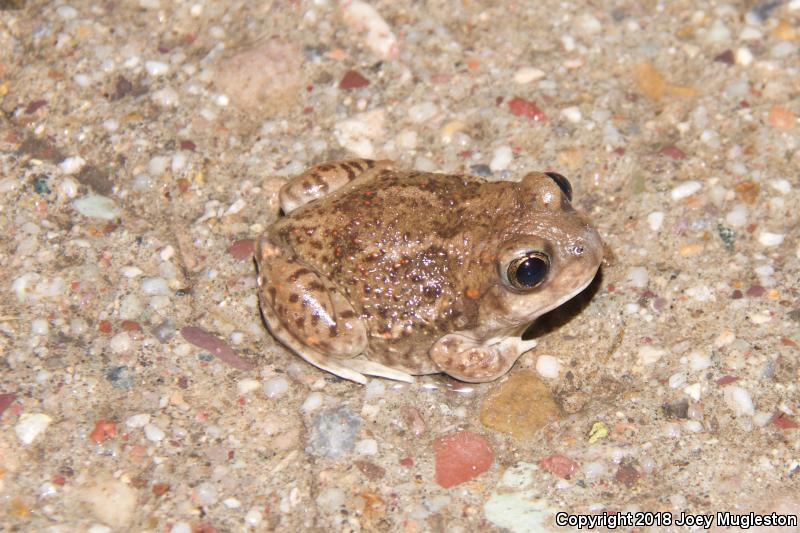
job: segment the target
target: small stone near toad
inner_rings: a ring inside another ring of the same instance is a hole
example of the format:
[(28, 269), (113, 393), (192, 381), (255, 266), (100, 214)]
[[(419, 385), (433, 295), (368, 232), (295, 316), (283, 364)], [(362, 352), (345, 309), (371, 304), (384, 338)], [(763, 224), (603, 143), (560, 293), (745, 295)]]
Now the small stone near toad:
[(492, 175), (492, 171), (489, 165), (483, 164), (476, 164), (470, 166), (470, 171), (473, 175), (483, 177), (487, 177)]
[(284, 376), (277, 376), (267, 380), (264, 385), (264, 392), (267, 398), (275, 398), (285, 393), (289, 388), (289, 382)]
[(497, 148), (494, 152), (493, 157), (489, 165), (490, 169), (494, 172), (498, 172), (507, 169), (513, 159), (513, 152), (510, 146), (505, 145)]
[(524, 440), (532, 438), (545, 425), (560, 415), (560, 409), (553, 398), (549, 389), (534, 372), (523, 371), (513, 375), (506, 381), (497, 386), (489, 393), (481, 406), (480, 415), (480, 420), (483, 425), (497, 431), (509, 434), (515, 438)]
[(121, 366), (115, 366), (110, 368), (106, 373), (106, 377), (111, 383), (114, 388), (125, 390), (133, 388), (134, 382), (133, 374), (128, 366), (123, 365)]
[(468, 481), (480, 475), (489, 469), (493, 461), (493, 453), (487, 440), (481, 435), (467, 431), (460, 431), (437, 438), (434, 444), (435, 460), (435, 482), (445, 489)]
[(38, 436), (44, 432), (52, 421), (51, 417), (42, 413), (23, 413), (15, 425), (14, 430), (20, 441), (27, 445), (32, 443)]
[(314, 418), (309, 433), (306, 451), (313, 455), (337, 459), (353, 451), (355, 447), (355, 439), (362, 424), (362, 418), (347, 407), (337, 407), (320, 411)]
[(783, 242), (784, 238), (784, 234), (778, 234), (764, 231), (760, 233), (758, 237), (759, 242), (764, 246), (770, 247), (779, 245)]
[(92, 218), (99, 218), (105, 220), (113, 220), (119, 217), (121, 212), (113, 200), (104, 196), (90, 193), (73, 201), (72, 206), (82, 215)]
[(673, 188), (671, 192), (671, 196), (673, 200), (679, 200), (690, 196), (694, 194), (699, 191), (702, 187), (702, 183), (698, 181), (693, 180), (689, 180), (680, 184)]
[(724, 399), (726, 403), (733, 411), (736, 416), (751, 416), (754, 414), (755, 410), (749, 391), (740, 386), (731, 385), (726, 387), (724, 391)]
[(370, 85), (370, 81), (358, 72), (359, 71), (351, 70), (346, 72), (339, 84), (340, 89), (346, 90), (366, 87)]

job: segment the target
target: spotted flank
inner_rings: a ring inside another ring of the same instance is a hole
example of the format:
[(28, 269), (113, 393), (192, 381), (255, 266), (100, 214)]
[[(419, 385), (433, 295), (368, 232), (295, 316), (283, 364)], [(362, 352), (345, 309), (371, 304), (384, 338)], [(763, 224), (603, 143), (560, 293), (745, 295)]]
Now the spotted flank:
[(388, 161), (376, 161), (368, 159), (354, 159), (342, 161), (325, 163), (313, 167), (286, 183), (280, 190), (279, 195), (282, 210), (287, 214), (299, 207), (341, 188), (371, 170), (386, 168), (392, 164)]

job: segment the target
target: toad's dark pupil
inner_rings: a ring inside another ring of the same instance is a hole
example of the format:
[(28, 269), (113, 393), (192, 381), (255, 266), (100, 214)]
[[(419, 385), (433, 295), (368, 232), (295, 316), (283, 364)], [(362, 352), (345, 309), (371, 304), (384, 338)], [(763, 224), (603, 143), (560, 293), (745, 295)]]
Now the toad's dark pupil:
[(516, 270), (515, 275), (517, 283), (522, 286), (527, 288), (531, 288), (541, 283), (544, 279), (547, 273), (548, 267), (548, 263), (540, 257), (532, 256), (521, 262)]
[(560, 174), (553, 172), (547, 172), (546, 175), (552, 179), (571, 203), (572, 197), (572, 189), (571, 184), (567, 178)]

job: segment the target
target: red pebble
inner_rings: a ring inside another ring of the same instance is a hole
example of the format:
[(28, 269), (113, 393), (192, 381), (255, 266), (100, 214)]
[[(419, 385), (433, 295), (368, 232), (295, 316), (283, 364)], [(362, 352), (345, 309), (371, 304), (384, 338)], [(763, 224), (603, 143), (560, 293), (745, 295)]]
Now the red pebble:
[(141, 331), (141, 327), (139, 323), (134, 321), (128, 320), (123, 320), (120, 325), (123, 331), (132, 332), (137, 332)]
[(519, 97), (515, 97), (508, 102), (511, 113), (517, 116), (521, 116), (532, 119), (538, 122), (543, 122), (547, 120), (547, 118), (543, 111), (533, 102)]
[(62, 475), (61, 474), (57, 474), (52, 477), (51, 482), (55, 485), (60, 486), (64, 486), (66, 482), (66, 478)]
[(791, 417), (781, 412), (774, 415), (770, 421), (774, 425), (782, 429), (794, 429), (800, 427), (796, 421)]
[(16, 394), (10, 393), (2, 393), (0, 396), (0, 417), (6, 409), (13, 404), (16, 399)]
[(26, 114), (32, 114), (47, 104), (46, 100), (36, 100), (29, 103), (26, 108), (25, 111)]
[(101, 320), (98, 325), (98, 329), (103, 333), (109, 334), (112, 330), (112, 325), (110, 321), (106, 320)]
[(399, 464), (406, 467), (412, 467), (414, 463), (412, 458), (410, 457), (405, 457), (399, 460)]
[(100, 420), (95, 423), (95, 427), (89, 436), (92, 441), (99, 444), (114, 437), (116, 433), (116, 425), (114, 421), (108, 420)]
[(209, 351), (213, 355), (230, 366), (239, 370), (252, 370), (254, 367), (253, 363), (241, 357), (223, 341), (218, 338), (214, 335), (198, 327), (188, 326), (181, 329), (180, 333), (186, 341), (194, 345)]
[(720, 378), (716, 381), (717, 385), (724, 386), (734, 382), (738, 380), (739, 378), (735, 376), (727, 375)]
[(579, 466), (577, 462), (570, 458), (562, 454), (554, 454), (543, 458), (539, 462), (539, 466), (544, 469), (562, 478), (569, 479), (578, 470)]
[(686, 154), (680, 149), (673, 145), (668, 145), (661, 148), (660, 153), (664, 155), (673, 159), (680, 160), (686, 159)]
[(183, 150), (191, 151), (195, 151), (196, 147), (196, 145), (193, 141), (189, 140), (181, 140), (180, 143), (180, 149)]
[(620, 465), (620, 466), (615, 476), (616, 481), (630, 488), (636, 484), (641, 476), (640, 472), (630, 465)]
[(253, 239), (241, 239), (232, 243), (227, 250), (236, 260), (242, 261), (252, 257), (254, 252), (255, 240)]
[(467, 431), (460, 431), (442, 436), (436, 439), (434, 444), (435, 458), (435, 482), (445, 489), (468, 481), (478, 476), (489, 469), (493, 461), (493, 453), (487, 440), (481, 435)]
[(370, 81), (358, 72), (354, 70), (347, 71), (339, 84), (339, 88), (344, 90), (365, 87), (370, 85)]

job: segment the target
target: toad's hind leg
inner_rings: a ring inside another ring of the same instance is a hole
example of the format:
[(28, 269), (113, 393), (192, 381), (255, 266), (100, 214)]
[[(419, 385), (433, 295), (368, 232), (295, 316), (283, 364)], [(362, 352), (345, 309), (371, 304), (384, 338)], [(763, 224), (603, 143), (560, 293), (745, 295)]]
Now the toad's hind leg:
[(358, 179), (370, 175), (374, 172), (391, 166), (391, 161), (377, 161), (366, 159), (354, 159), (350, 160), (334, 161), (314, 166), (290, 180), (282, 186), (279, 192), (279, 197), (282, 210), (287, 214), (297, 208), (334, 191)]
[(344, 294), (325, 276), (295, 256), (286, 256), (283, 249), (265, 238), (258, 242), (259, 286), (259, 295), (263, 316), (270, 330), (276, 338), (310, 363), (343, 378), (366, 384), (366, 379), (359, 371), (348, 366), (347, 361), (365, 350), (367, 343), (366, 327)]

